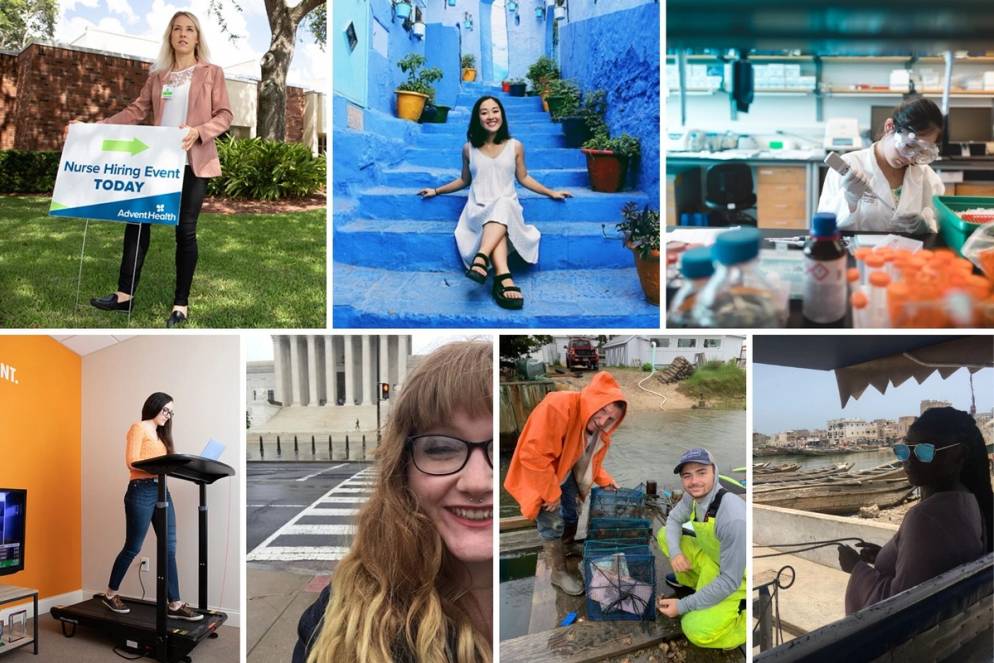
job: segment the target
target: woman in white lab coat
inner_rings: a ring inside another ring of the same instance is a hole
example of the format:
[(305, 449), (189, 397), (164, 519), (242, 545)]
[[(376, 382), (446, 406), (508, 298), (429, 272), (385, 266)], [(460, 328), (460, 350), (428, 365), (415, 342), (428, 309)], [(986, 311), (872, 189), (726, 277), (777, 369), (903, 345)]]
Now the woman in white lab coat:
[[(938, 231), (937, 220), (932, 196), (944, 194), (944, 184), (928, 164), (938, 157), (944, 118), (939, 108), (929, 100), (920, 97), (902, 103), (885, 122), (883, 135), (868, 148), (841, 156), (851, 167), (845, 177), (832, 170), (827, 173), (817, 211), (835, 213), (840, 229), (856, 231), (875, 231), (923, 234)], [(871, 193), (862, 193), (868, 188)]]

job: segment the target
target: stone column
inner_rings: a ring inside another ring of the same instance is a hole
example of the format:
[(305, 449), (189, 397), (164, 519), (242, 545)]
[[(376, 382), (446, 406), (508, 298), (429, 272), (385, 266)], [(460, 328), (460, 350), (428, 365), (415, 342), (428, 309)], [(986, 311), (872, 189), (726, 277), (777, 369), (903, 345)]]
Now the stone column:
[(410, 351), (409, 342), (409, 337), (406, 335), (400, 335), (398, 338), (398, 384), (403, 385), (406, 381), (408, 356)]
[(362, 335), (361, 340), (361, 354), (362, 376), (362, 392), (361, 405), (367, 405), (371, 404), (370, 396), (371, 386), (371, 381), (370, 362), (371, 358), (370, 345), (370, 335)]
[(343, 336), (344, 345), (345, 391), (345, 406), (353, 406), (355, 403), (355, 397), (354, 348), (353, 344), (354, 336)]
[(338, 394), (337, 393), (337, 359), (334, 347), (335, 340), (335, 336), (324, 335), (326, 387), (325, 391), (326, 405), (333, 407), (337, 405)]
[(283, 357), (282, 355), (283, 335), (274, 335), (271, 337), (273, 345), (274, 377), (275, 381), (274, 396), (274, 400), (281, 403), (284, 403), (283, 366)]
[(309, 397), (308, 406), (315, 407), (319, 405), (318, 394), (318, 371), (317, 360), (316, 339), (315, 335), (308, 334), (306, 338), (308, 358), (308, 395)]
[(290, 348), (291, 369), (290, 400), (292, 405), (301, 405), (301, 383), (300, 368), (299, 337), (295, 336), (289, 336)]
[[(382, 333), (379, 337), (379, 350), (378, 383), (390, 383), (389, 370), (390, 363), (389, 360), (389, 336)], [(377, 385), (377, 398), (379, 398), (378, 390), (379, 388)]]

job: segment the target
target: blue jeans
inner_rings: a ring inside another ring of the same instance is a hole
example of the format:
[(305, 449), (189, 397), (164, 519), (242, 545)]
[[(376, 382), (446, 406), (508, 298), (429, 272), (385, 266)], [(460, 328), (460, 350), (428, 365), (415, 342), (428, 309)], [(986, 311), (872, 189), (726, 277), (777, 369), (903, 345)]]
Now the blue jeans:
[(560, 509), (551, 512), (541, 508), (536, 521), (538, 532), (543, 540), (552, 540), (561, 538), (566, 523), (574, 524), (578, 522), (577, 502), (579, 492), (577, 483), (571, 471), (561, 486)]
[(175, 556), (176, 542), (175, 512), (171, 498), (167, 490), (167, 533), (160, 532), (154, 521), (155, 506), (158, 495), (158, 486), (155, 480), (150, 479), (130, 480), (124, 500), (126, 519), (126, 540), (123, 548), (115, 559), (108, 587), (116, 593), (132, 562), (141, 550), (150, 523), (152, 523), (158, 537), (167, 536), (167, 597), (170, 602), (179, 600), (179, 590), (178, 575)]

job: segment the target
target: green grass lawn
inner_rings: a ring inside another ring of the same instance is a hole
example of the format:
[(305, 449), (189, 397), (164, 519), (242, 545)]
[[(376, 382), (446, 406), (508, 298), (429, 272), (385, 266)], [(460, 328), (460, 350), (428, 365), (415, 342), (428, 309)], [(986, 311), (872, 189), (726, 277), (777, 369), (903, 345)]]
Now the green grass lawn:
[(691, 376), (679, 385), (680, 392), (697, 399), (703, 399), (707, 401), (717, 401), (723, 407), (744, 407), (746, 392), (746, 371), (733, 363), (713, 362), (708, 362), (697, 368)]
[[(326, 215), (324, 209), (305, 212), (233, 215), (201, 214), (198, 223), (199, 259), (190, 296), (190, 328), (323, 328), (326, 324)], [(0, 328), (127, 328), (127, 313), (100, 311), (89, 305), (89, 298), (116, 291), (124, 226), (114, 222), (90, 222), (86, 242), (78, 309), (74, 309), (85, 221), (48, 216), (48, 197), (0, 197)], [(132, 328), (162, 328), (170, 312), (175, 285), (175, 243), (173, 227), (153, 226), (150, 246), (143, 269), (131, 321)]]

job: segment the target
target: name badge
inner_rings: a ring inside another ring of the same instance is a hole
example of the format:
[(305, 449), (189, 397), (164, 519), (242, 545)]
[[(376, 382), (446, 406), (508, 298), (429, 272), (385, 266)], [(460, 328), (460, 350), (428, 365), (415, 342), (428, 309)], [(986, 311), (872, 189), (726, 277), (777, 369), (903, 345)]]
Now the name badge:
[(174, 87), (170, 85), (163, 85), (161, 97), (164, 100), (170, 100), (174, 95)]

